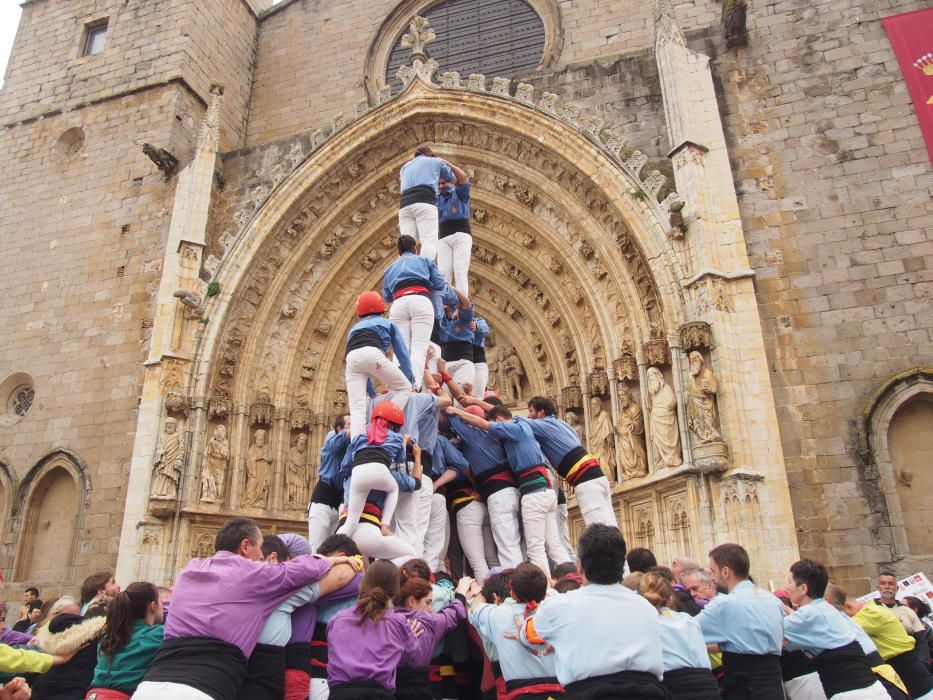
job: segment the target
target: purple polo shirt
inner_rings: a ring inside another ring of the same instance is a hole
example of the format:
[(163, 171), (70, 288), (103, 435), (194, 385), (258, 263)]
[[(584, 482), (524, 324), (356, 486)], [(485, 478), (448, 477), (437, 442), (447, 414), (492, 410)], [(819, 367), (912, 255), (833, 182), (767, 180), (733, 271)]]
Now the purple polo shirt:
[(187, 637), (208, 637), (220, 640), (237, 646), (247, 658), (251, 655), (266, 620), (275, 609), (298, 589), (323, 577), (330, 570), (330, 562), (326, 559), (309, 556), (298, 556), (281, 565), (272, 565), (252, 561), (231, 552), (221, 551), (209, 558), (191, 560), (178, 575), (172, 598), (171, 611), (165, 626), (165, 640)]
[(328, 649), (328, 682), (330, 686), (357, 681), (376, 681), (391, 692), (396, 689), (396, 670), (404, 653), (418, 644), (405, 616), (392, 609), (378, 622), (367, 620), (360, 625), (361, 617), (354, 608), (343, 609), (332, 618), (327, 627)]
[(460, 622), (466, 619), (466, 608), (461, 600), (455, 599), (452, 604), (436, 613), (432, 612), (398, 609), (397, 612), (412, 621), (419, 620), (425, 628), (421, 636), (416, 638), (415, 643), (403, 655), (399, 664), (400, 668), (423, 668), (429, 666), (436, 644), (451, 630)]
[(295, 610), (291, 615), (292, 633), (289, 643), (310, 643), (318, 617), (320, 608), (324, 607), (330, 604), (358, 597), (359, 593), (359, 586), (364, 574), (358, 573), (351, 581), (342, 588), (319, 599), (315, 603), (310, 603)]

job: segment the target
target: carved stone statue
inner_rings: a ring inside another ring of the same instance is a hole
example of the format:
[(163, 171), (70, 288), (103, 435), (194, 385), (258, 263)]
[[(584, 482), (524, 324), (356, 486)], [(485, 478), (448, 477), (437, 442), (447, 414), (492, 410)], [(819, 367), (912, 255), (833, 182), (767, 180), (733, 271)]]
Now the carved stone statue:
[(308, 456), (307, 452), (308, 436), (303, 433), (297, 436), (293, 445), (289, 450), (287, 456), (285, 480), (286, 486), (286, 506), (292, 506), (302, 507), (306, 504), (307, 496), (308, 474)]
[(256, 431), (253, 444), (247, 452), (246, 467), (246, 479), (243, 503), (248, 506), (266, 507), (267, 503), (273, 456), (272, 451), (266, 443), (266, 431), (261, 429)]
[(215, 429), (205, 449), (205, 460), (201, 476), (201, 502), (209, 503), (222, 502), (226, 472), (228, 467), (229, 453), (229, 442), (226, 436), (226, 429), (225, 425), (219, 425)]
[(504, 356), (501, 362), (501, 371), (504, 387), (503, 385), (504, 392), (508, 397), (509, 401), (516, 402), (520, 400), (522, 391), (521, 384), (521, 379), (523, 371), (521, 363), (515, 351), (513, 350)]
[(581, 444), (586, 444), (585, 429), (584, 425), (580, 421), (576, 412), (572, 411), (567, 411), (565, 415), (564, 419), (576, 432), (580, 440)]
[(602, 401), (596, 397), (592, 397), (590, 401), (590, 435), (589, 448), (598, 456), (606, 474), (610, 475), (610, 479), (614, 482), (617, 472), (614, 433), (612, 425), (611, 416), (603, 410)]
[(185, 458), (185, 449), (182, 435), (178, 430), (177, 419), (169, 417), (165, 421), (163, 432), (156, 453), (150, 493), (152, 498), (161, 499), (177, 499), (179, 482)]
[(689, 400), (687, 406), (688, 427), (698, 436), (702, 443), (721, 441), (721, 436), (716, 427), (717, 423), (717, 414), (716, 397), (718, 390), (718, 382), (712, 370), (705, 366), (704, 358), (699, 352), (693, 351), (688, 355), (691, 380), (688, 395)]
[(651, 440), (656, 452), (655, 463), (656, 468), (680, 466), (682, 463), (681, 444), (677, 419), (677, 403), (675, 393), (666, 382), (660, 370), (654, 366), (647, 370), (647, 377), (650, 399), (649, 417), (651, 429)]
[(628, 391), (624, 387), (619, 390), (619, 409), (618, 438), (619, 457), (623, 478), (636, 478), (647, 475), (647, 460), (644, 442), (644, 421), (641, 408)]

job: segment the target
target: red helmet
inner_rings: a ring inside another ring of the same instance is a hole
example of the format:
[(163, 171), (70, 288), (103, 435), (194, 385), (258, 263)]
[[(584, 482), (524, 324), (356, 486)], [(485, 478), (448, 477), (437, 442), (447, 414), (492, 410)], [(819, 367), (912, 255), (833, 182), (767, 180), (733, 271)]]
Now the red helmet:
[(356, 315), (361, 316), (377, 313), (380, 314), (385, 312), (385, 302), (379, 293), (374, 291), (367, 291), (360, 294), (357, 299), (356, 306)]
[(480, 406), (472, 405), (464, 409), (464, 411), (480, 418), (485, 418), (486, 416), (485, 412)]
[(371, 416), (371, 420), (381, 417), (391, 423), (402, 426), (405, 422), (404, 413), (401, 408), (391, 401), (383, 401), (374, 407)]

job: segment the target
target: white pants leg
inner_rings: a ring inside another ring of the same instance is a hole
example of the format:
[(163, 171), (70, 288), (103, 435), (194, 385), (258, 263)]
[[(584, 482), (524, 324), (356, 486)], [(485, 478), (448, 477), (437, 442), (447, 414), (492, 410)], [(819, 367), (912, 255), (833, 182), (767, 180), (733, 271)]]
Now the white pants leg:
[(421, 488), (413, 494), (417, 499), (416, 508), (416, 530), (414, 546), (417, 555), (423, 558), (425, 553), (425, 542), (428, 529), (430, 524), (433, 496), (433, 481), (424, 473), (421, 480)]
[(587, 526), (598, 523), (619, 527), (618, 521), (612, 506), (611, 493), (611, 488), (606, 477), (602, 476), (582, 483), (575, 488), (575, 493), (582, 517)]
[(422, 295), (410, 295), (399, 298), (392, 303), (389, 314), (389, 319), (398, 326), (409, 350), (414, 378), (414, 388), (420, 388), (427, 359), (427, 352), (434, 321), (434, 310), (430, 298)]
[(432, 572), (438, 571), (443, 564), (449, 539), (449, 520), (445, 496), (434, 492), (431, 496), (429, 515), (429, 523), (426, 531), (424, 545), (424, 558)]
[(411, 384), (398, 367), (391, 362), (379, 348), (369, 346), (353, 350), (347, 354), (345, 376), (351, 420), (351, 439), (365, 432), (366, 422), (366, 384), (369, 377), (374, 377), (388, 386), (389, 390), (393, 392), (392, 402), (404, 409), (411, 392)]
[(570, 536), (568, 523), (569, 515), (568, 505), (564, 503), (557, 506), (557, 513), (556, 517), (558, 530), (561, 541), (568, 557), (565, 561), (576, 561), (576, 557), (575, 550), (571, 541)]
[(329, 686), (326, 679), (320, 678), (312, 678), (310, 682), (310, 691), (309, 700), (329, 700)]
[(212, 700), (210, 696), (203, 692), (187, 685), (169, 682), (151, 682), (143, 681), (137, 688), (132, 696), (132, 700), (182, 700)]
[(480, 363), (474, 363), (474, 380), (473, 384), (474, 390), (473, 395), (479, 398), (483, 399), (488, 386), (489, 370), (488, 365), (485, 361)]
[(410, 205), (399, 209), (398, 216), (398, 221), (400, 236), (405, 235), (412, 236), (417, 242), (418, 238), (418, 234), (415, 210)]
[(336, 532), (352, 537), (359, 525), (359, 520), (364, 508), (367, 496), (372, 489), (386, 492), (386, 499), (383, 509), (383, 522), (390, 522), (395, 510), (399, 491), (398, 485), (384, 464), (376, 463), (364, 463), (353, 468), (349, 484), (347, 520)]
[(492, 532), (497, 548), (500, 565), (509, 568), (517, 567), (524, 559), (522, 554), (519, 516), (520, 504), (520, 493), (517, 488), (509, 487), (496, 492), (486, 498), (486, 503)]
[(891, 697), (880, 682), (881, 681), (877, 681), (869, 687), (854, 690), (837, 693), (829, 697), (829, 700), (887, 700)]
[(430, 260), (435, 260), (437, 256), (438, 230), (439, 229), (438, 212), (436, 205), (424, 203), (417, 203), (408, 206), (414, 209), (414, 213), (417, 229), (417, 239), (421, 246), (420, 255)]
[(565, 562), (565, 554), (558, 534), (556, 518), (557, 499), (554, 490), (548, 489), (521, 497), (521, 513), (528, 560), (543, 570), (547, 576), (550, 576), (548, 557), (559, 563)]
[(413, 492), (399, 492), (398, 503), (395, 513), (394, 534), (411, 546), (417, 555), (420, 547), (417, 542), (417, 510), (419, 503), (419, 491)]
[(406, 542), (397, 536), (383, 536), (378, 528), (370, 524), (364, 524), (357, 528), (352, 537), (363, 555), (375, 559), (387, 559), (400, 566), (415, 557), (414, 549)]
[(453, 286), (453, 249), (451, 240), (452, 236), (448, 236), (443, 238), (439, 238), (437, 246), (437, 264), (441, 272), (448, 284)]
[(476, 395), (474, 382), (475, 378), (474, 364), (469, 360), (455, 360), (446, 364), (447, 371), (458, 385), (463, 388), (465, 384), (470, 384), (473, 392), (472, 395)]
[(337, 528), (338, 515), (338, 511), (323, 503), (311, 503), (308, 514), (309, 543), (311, 547), (312, 552), (316, 552), (321, 543), (328, 537), (334, 534)]
[(473, 572), (473, 577), (482, 582), (488, 574), (483, 537), (483, 525), (486, 518), (486, 507), (478, 501), (474, 501), (461, 508), (456, 514), (458, 536), (462, 550), (468, 561)]
[(449, 237), (451, 240), (450, 246), (452, 250), (452, 259), (453, 279), (452, 286), (469, 296), (469, 287), (468, 274), (472, 253), (472, 235), (464, 232), (458, 232)]
[(483, 526), (483, 539), (486, 563), (489, 568), (500, 567), (500, 562), (490, 523), (489, 515), (487, 507), (486, 514)]

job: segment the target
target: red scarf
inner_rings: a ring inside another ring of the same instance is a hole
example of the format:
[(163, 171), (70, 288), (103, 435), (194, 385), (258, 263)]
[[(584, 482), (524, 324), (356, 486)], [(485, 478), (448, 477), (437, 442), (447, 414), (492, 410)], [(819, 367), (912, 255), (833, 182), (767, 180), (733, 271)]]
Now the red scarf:
[(385, 442), (391, 425), (388, 420), (380, 416), (371, 421), (367, 429), (367, 442), (371, 445), (379, 446)]

